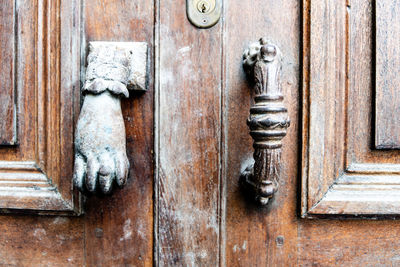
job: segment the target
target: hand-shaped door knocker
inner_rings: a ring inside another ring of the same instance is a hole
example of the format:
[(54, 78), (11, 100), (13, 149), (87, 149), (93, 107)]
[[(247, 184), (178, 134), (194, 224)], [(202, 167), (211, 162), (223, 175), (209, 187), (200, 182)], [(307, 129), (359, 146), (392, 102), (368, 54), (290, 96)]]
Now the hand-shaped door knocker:
[(86, 79), (82, 91), (84, 98), (75, 133), (75, 164), (73, 181), (75, 186), (82, 192), (99, 193), (107, 194), (111, 192), (114, 182), (121, 187), (125, 184), (128, 176), (129, 166), (126, 149), (125, 127), (120, 104), (120, 98), (129, 96), (128, 90), (146, 90), (147, 54), (147, 44), (138, 42), (90, 42), (89, 47), (88, 64), (86, 72)]
[(282, 140), (285, 135), (290, 124), (287, 110), (283, 104), (283, 96), (280, 82), (281, 60), (282, 56), (280, 50), (277, 46), (262, 38), (260, 41), (252, 44), (245, 51), (243, 57), (243, 66), (245, 71), (248, 76), (254, 83), (254, 104), (250, 109), (250, 115), (247, 121), (250, 130), (250, 134), (254, 141), (253, 146), (255, 150), (253, 155), (254, 159), (254, 163), (247, 167), (241, 176), (240, 182), (242, 186), (260, 205), (266, 205), (277, 190), (281, 166), (281, 152)]

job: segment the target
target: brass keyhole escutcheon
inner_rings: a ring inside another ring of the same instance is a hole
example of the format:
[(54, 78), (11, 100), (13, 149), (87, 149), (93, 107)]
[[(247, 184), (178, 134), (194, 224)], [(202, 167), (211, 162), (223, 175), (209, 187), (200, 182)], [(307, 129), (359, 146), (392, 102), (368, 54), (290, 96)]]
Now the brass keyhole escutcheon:
[(211, 27), (217, 23), (221, 15), (222, 5), (222, 0), (186, 0), (187, 10), (187, 15), (190, 22), (194, 25), (200, 28), (207, 28)]

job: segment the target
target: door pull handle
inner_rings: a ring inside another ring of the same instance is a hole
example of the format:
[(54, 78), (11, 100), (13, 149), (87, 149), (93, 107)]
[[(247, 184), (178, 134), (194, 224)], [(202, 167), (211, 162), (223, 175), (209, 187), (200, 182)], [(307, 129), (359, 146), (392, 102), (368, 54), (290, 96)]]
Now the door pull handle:
[(254, 87), (254, 103), (250, 109), (250, 114), (247, 121), (250, 130), (250, 134), (253, 139), (254, 155), (253, 153), (254, 164), (250, 164), (242, 173), (240, 179), (240, 185), (255, 201), (262, 205), (266, 205), (278, 189), (281, 166), (281, 154), (282, 140), (285, 136), (290, 123), (287, 110), (283, 103), (284, 98), (281, 87), (280, 81), (281, 63), (282, 55), (278, 47), (270, 42), (264, 37), (257, 42), (253, 43), (244, 51), (243, 58), (243, 67), (248, 77), (251, 81)]

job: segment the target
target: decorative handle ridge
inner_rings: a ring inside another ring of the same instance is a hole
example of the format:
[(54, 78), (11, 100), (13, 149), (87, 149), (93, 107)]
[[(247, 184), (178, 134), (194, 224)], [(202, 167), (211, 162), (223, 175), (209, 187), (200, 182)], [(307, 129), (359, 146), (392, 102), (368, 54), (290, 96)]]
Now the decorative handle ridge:
[(280, 82), (281, 60), (282, 56), (278, 47), (267, 40), (267, 39), (263, 38), (257, 42), (252, 44), (244, 51), (243, 58), (243, 66), (245, 71), (248, 76), (254, 83), (254, 89), (255, 93), (253, 106), (250, 109), (250, 115), (247, 121), (250, 130), (250, 134), (254, 141), (253, 146), (255, 150), (253, 155), (254, 159), (254, 164), (249, 165), (241, 175), (240, 184), (256, 201), (262, 205), (266, 205), (270, 199), (278, 189), (281, 165), (281, 154), (282, 140), (285, 135), (290, 124), (288, 116), (288, 112), (283, 103), (284, 98), (282, 92)]

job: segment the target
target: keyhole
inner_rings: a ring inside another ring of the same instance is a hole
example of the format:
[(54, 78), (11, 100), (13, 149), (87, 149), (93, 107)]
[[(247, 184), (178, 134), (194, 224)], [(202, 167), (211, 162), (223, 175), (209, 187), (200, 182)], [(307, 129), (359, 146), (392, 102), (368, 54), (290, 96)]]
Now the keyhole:
[(198, 2), (197, 7), (198, 11), (204, 14), (208, 12), (210, 8), (210, 3), (204, 0), (202, 0)]
[(202, 2), (201, 7), (201, 12), (204, 13), (205, 13), (207, 8), (204, 2), (203, 4)]

